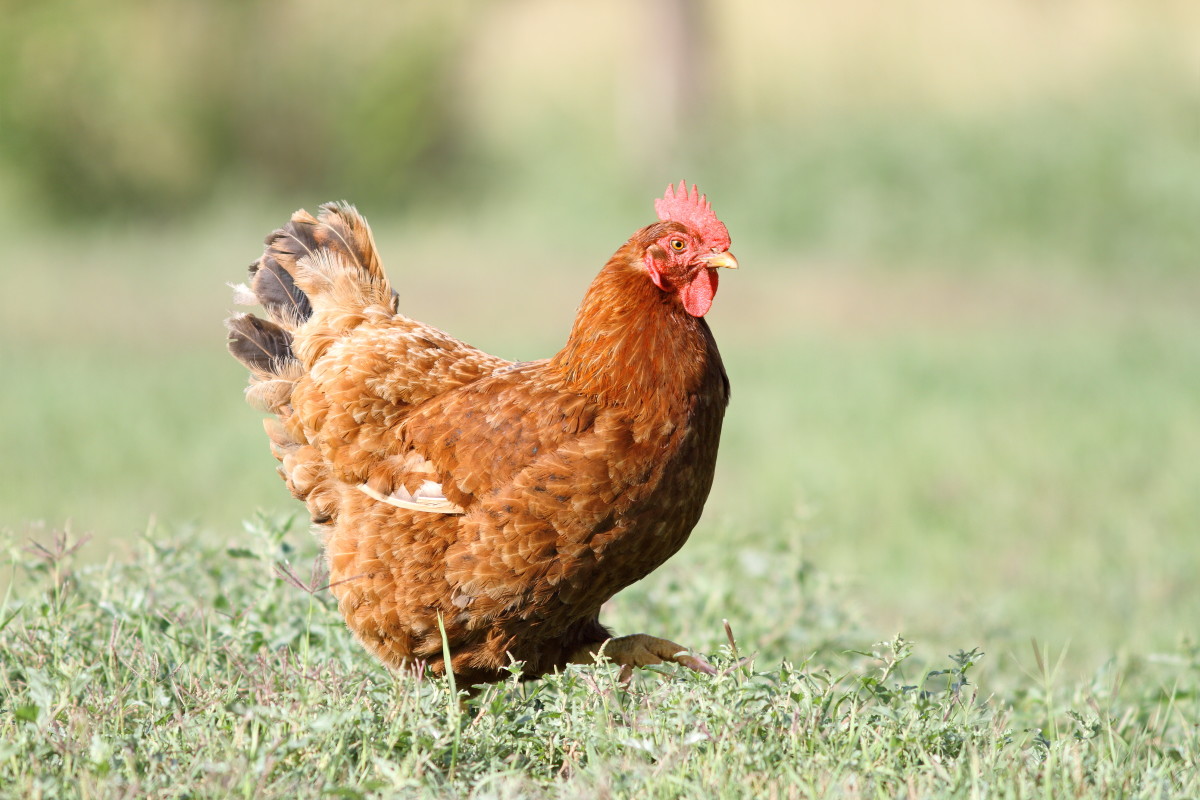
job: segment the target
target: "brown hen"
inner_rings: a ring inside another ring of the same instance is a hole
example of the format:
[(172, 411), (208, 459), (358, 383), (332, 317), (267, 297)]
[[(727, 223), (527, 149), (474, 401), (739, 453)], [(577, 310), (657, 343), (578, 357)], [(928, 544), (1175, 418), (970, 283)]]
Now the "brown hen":
[(641, 229), (611, 257), (583, 298), (566, 346), (551, 359), (515, 363), (494, 357), (397, 312), (397, 299), (383, 271), (366, 221), (349, 205), (326, 204), (317, 219), (302, 210), (269, 237), (263, 257), (250, 267), (250, 283), (234, 288), (237, 302), (264, 306), (268, 320), (241, 313), (228, 320), (230, 352), (251, 370), (249, 402), (276, 415), (264, 423), (282, 476), (294, 496), (305, 501), (324, 544), (333, 590), (349, 628), (389, 667), (444, 671), (441, 620), (456, 678), (467, 685), (501, 680), (512, 661), (523, 662), (523, 676), (535, 677), (573, 662), (591, 662), (599, 651), (625, 668), (670, 661), (707, 672), (709, 665), (674, 642), (642, 634), (614, 639), (597, 618), (602, 604), (622, 588), (648, 575), (681, 547), (698, 521), (712, 481), (729, 384), (715, 341), (704, 318), (717, 288), (717, 267), (736, 268), (727, 231), (703, 196), (681, 184), (655, 203), (660, 221)]

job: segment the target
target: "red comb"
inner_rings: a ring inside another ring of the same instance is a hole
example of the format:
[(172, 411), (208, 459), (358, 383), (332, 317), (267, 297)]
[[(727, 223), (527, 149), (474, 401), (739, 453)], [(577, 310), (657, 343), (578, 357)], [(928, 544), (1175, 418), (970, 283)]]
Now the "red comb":
[(725, 225), (715, 216), (705, 195), (701, 195), (694, 184), (689, 194), (685, 180), (681, 181), (677, 192), (675, 185), (668, 186), (663, 198), (655, 199), (655, 210), (660, 220), (677, 222), (686, 226), (700, 234), (706, 245), (715, 249), (726, 250), (730, 244), (730, 238)]

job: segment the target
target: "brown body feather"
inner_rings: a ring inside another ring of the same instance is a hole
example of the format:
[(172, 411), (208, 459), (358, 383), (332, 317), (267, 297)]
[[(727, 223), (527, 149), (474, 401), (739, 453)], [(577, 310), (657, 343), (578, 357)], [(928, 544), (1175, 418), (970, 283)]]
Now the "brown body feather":
[[(348, 625), (371, 651), (394, 668), (427, 664), (443, 672), (439, 616), (444, 623), (456, 676), (467, 683), (501, 680), (511, 659), (524, 662), (528, 677), (554, 670), (610, 636), (597, 619), (601, 605), (622, 588), (644, 577), (679, 549), (698, 520), (710, 488), (729, 385), (709, 326), (647, 280), (642, 255), (674, 222), (657, 223), (638, 233), (614, 255), (587, 291), (566, 347), (551, 359), (518, 364), (496, 358), (399, 313), (364, 220), (349, 206), (324, 206), (319, 220), (299, 211), (288, 226), (269, 237), (264, 257), (251, 268), (250, 290), (267, 310), (270, 322), (243, 315), (230, 319), (230, 350), (251, 369), (250, 398), (277, 415), (266, 427), (288, 487), (308, 508), (323, 534), (334, 593)], [(438, 511), (416, 510), (416, 501), (438, 504)]]

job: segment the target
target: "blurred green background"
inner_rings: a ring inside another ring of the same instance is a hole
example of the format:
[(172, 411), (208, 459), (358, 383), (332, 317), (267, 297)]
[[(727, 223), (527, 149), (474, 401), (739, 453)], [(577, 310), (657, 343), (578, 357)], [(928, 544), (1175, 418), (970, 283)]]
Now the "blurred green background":
[(100, 559), (156, 522), (234, 541), (250, 513), (299, 511), (276, 477), (256, 413), (242, 404), (243, 371), (225, 354), (222, 321), (231, 306), (227, 287), (260, 252), (260, 240), (295, 208), (345, 197), (369, 216), (405, 311), (508, 358), (549, 356), (564, 340), (579, 296), (609, 254), (652, 216), (651, 202), (671, 180), (698, 181), (730, 229), (743, 270), (726, 278), (710, 318), (735, 383), (719, 474), (706, 518), (682, 557), (693, 573), (795, 547), (844, 582), (868, 628), (955, 647), (1007, 648), (1034, 636), (1087, 665), (1119, 648), (1164, 648), (1193, 629), (1200, 606), (1200, 422), (1200, 4), (1162, 0), (1003, 0), (822, 3), (812, 0), (424, 3), (50, 1), (0, 4), (0, 365), (0, 525), (21, 541), (65, 527), (95, 535), (87, 553)]

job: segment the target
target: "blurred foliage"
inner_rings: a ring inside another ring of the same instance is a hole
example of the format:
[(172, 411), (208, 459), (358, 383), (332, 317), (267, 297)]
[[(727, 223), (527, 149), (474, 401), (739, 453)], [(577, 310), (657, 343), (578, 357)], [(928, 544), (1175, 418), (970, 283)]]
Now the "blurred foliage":
[(1069, 266), (1090, 271), (1194, 269), (1200, 247), (1200, 41), (1200, 7), (1160, 0), (1022, 4), (982, 0), (968, 8), (914, 0), (911, 12), (880, 5), (872, 15), (811, 0), (624, 0), (596, 7), (537, 0), (329, 4), (174, 0), (50, 0), (32, 5), (0, 0), (0, 205), (58, 229), (85, 221), (189, 216), (229, 199), (288, 209), (337, 197), (351, 199), (373, 215), (446, 215), (519, 238), (610, 239), (601, 219), (622, 230), (643, 221), (646, 192), (684, 176), (706, 188), (740, 241), (836, 260), (960, 268)]
[(409, 200), (413, 190), (450, 166), (458, 144), (450, 99), (444, 85), (457, 26), (449, 23), (453, 3), (427, 9), (408, 2), (385, 16), (354, 5), (335, 8), (323, 3), (193, 2), (49, 0), (36, 4), (4, 3), (5, 24), (0, 30), (0, 127), (5, 131), (0, 158), (23, 193), (54, 212), (83, 217), (110, 212), (119, 215), (178, 212), (204, 203), (224, 182), (261, 183), (282, 191), (314, 191), (368, 199)]
[[(740, 189), (783, 199), (760, 208), (740, 229), (770, 241), (798, 240), (837, 259), (911, 259), (949, 269), (987, 267), (1001, 261), (1011, 266), (1078, 266), (1090, 271), (1196, 269), (1200, 247), (1200, 117), (1200, 92), (1181, 84), (1162, 86), (1159, 93), (1150, 92), (1149, 80), (1128, 79), (1082, 97), (1036, 101), (1017, 109), (973, 115), (930, 112), (910, 115), (872, 111), (812, 121), (803, 136), (788, 135), (783, 128), (761, 130), (746, 137), (738, 150), (743, 170), (734, 180)], [(780, 158), (755, 157), (754, 152), (780, 154)]]

